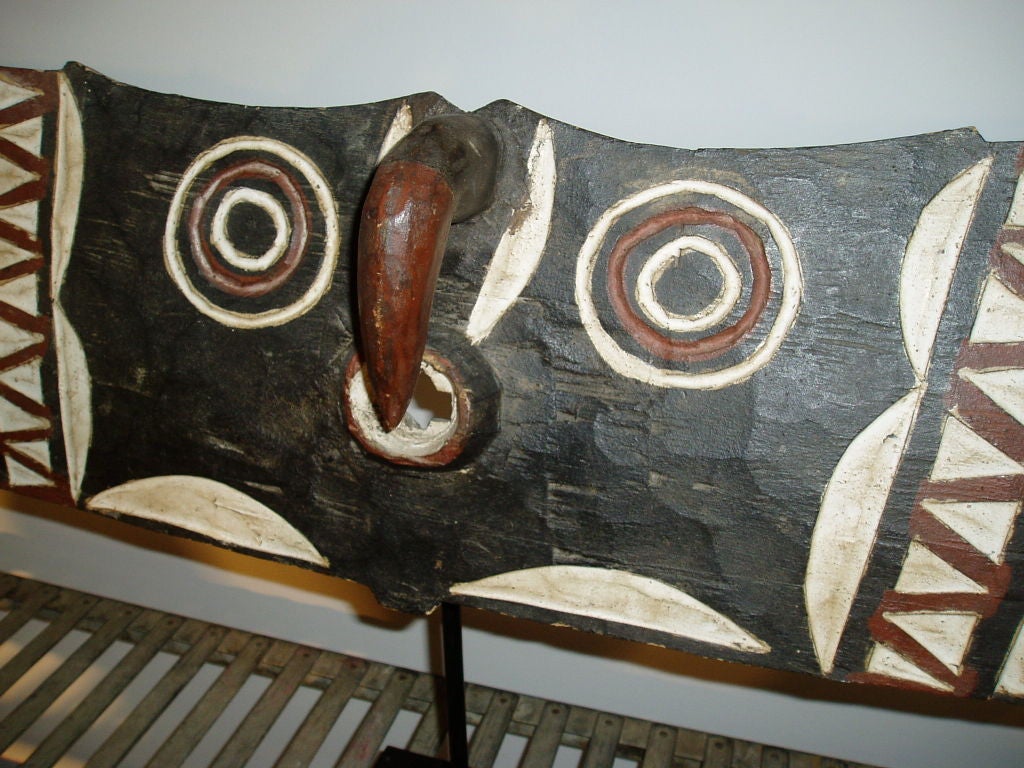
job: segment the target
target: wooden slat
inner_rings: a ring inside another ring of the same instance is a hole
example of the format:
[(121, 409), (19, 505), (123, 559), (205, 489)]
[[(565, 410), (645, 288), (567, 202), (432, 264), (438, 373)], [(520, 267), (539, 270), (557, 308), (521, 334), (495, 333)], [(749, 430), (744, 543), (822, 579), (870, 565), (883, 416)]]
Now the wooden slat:
[(762, 758), (762, 768), (789, 768), (789, 760), (788, 753), (784, 750), (771, 747), (765, 747)]
[(89, 596), (83, 596), (75, 600), (70, 608), (61, 614), (22, 648), (0, 671), (0, 694), (6, 691), (40, 659), (65, 637), (97, 602), (97, 598)]
[(746, 741), (736, 740), (733, 743), (732, 768), (762, 768), (762, 759), (763, 749), (762, 745)]
[(469, 747), (469, 764), (474, 768), (490, 768), (496, 759), (519, 698), (510, 693), (498, 692), (493, 695), (484, 717), (474, 732)]
[(179, 617), (153, 612), (145, 612), (135, 624), (145, 627), (145, 634), (86, 697), (39, 746), (24, 764), (24, 768), (49, 768), (74, 744), (152, 659), (164, 644), (185, 621)]
[(706, 754), (704, 764), (705, 768), (730, 768), (732, 759), (733, 747), (731, 740), (718, 736), (713, 736), (707, 740)]
[(241, 768), (246, 764), (304, 679), (319, 655), (313, 649), (296, 647), (282, 671), (268, 687), (228, 741), (224, 745), (212, 764), (211, 768)]
[(250, 676), (271, 642), (268, 638), (252, 636), (241, 651), (223, 671), (146, 765), (150, 768), (169, 768), (180, 765), (194, 749)]
[(19, 596), (19, 605), (9, 612), (0, 622), (0, 643), (6, 642), (11, 637), (39, 612), (41, 608), (57, 596), (58, 591), (55, 587), (45, 586), (32, 582), (26, 582), (21, 590), (24, 594)]
[(434, 701), (422, 716), (408, 744), (408, 750), (414, 753), (430, 757), (438, 757), (445, 735), (441, 713), (441, 707)]
[(569, 715), (569, 707), (560, 703), (548, 702), (543, 707), (539, 722), (534, 733), (527, 746), (521, 763), (520, 768), (551, 768), (556, 756)]
[(67, 688), (79, 678), (98, 657), (112, 645), (142, 610), (138, 608), (118, 604), (111, 601), (101, 601), (94, 612), (111, 617), (106, 622), (69, 656), (67, 660), (0, 723), (0, 752), (8, 748)]
[(199, 634), (199, 639), (172, 667), (146, 695), (121, 724), (105, 741), (86, 763), (86, 768), (112, 768), (122, 760), (177, 695), (198, 672), (223, 639), (228, 630), (218, 627), (210, 627), (203, 622), (190, 621), (179, 634)]
[(675, 752), (676, 757), (680, 759), (688, 759), (700, 763), (704, 761), (707, 748), (708, 734), (684, 728), (678, 728)]
[(7, 574), (0, 574), (0, 602), (8, 602), (12, 593), (22, 582), (20, 578)]
[(332, 665), (327, 671), (333, 679), (331, 683), (318, 699), (275, 764), (275, 768), (303, 768), (313, 760), (330, 731), (354, 693), (367, 671), (367, 665), (359, 660), (335, 656)]
[(623, 719), (617, 715), (600, 714), (597, 718), (593, 734), (585, 751), (581, 765), (582, 768), (611, 768), (614, 762), (619, 738), (623, 725)]
[(380, 695), (367, 712), (336, 764), (336, 768), (367, 768), (374, 761), (386, 735), (397, 715), (406, 696), (411, 689), (417, 676), (405, 670), (395, 670)]
[(661, 725), (655, 725), (651, 728), (648, 741), (640, 768), (671, 768), (676, 742), (676, 729)]

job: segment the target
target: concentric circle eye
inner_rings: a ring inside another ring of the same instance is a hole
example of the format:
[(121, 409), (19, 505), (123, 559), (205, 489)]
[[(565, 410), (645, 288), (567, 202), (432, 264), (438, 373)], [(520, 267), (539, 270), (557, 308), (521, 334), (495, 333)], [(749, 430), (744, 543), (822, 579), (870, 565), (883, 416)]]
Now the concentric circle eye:
[(797, 318), (802, 290), (800, 263), (790, 235), (779, 219), (762, 205), (728, 186), (697, 180), (680, 180), (655, 186), (619, 201), (601, 215), (586, 239), (577, 260), (576, 297), (582, 323), (599, 354), (618, 373), (656, 386), (714, 390), (743, 381), (769, 362)]
[(167, 271), (181, 292), (199, 311), (225, 325), (238, 328), (254, 328), (284, 324), (300, 316), (314, 306), (330, 287), (341, 245), (337, 209), (326, 180), (310, 159), (290, 145), (268, 138), (243, 136), (222, 141), (196, 157), (184, 174), (172, 201), (164, 235), (164, 258)]

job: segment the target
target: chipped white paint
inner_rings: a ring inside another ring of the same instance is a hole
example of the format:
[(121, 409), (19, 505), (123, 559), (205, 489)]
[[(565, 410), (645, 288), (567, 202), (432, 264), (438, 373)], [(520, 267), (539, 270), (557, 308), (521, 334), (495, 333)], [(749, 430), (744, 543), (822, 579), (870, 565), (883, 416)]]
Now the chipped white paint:
[(413, 126), (413, 114), (410, 106), (404, 101), (396, 113), (381, 145), (377, 159), (378, 163), (410, 132)]
[(368, 394), (362, 368), (348, 381), (347, 394), (350, 413), (367, 442), (381, 454), (394, 457), (411, 459), (432, 456), (446, 446), (458, 427), (458, 412), (453, 386), (447, 376), (424, 360), (421, 364), (421, 370), (430, 380), (438, 392), (448, 394), (451, 402), (451, 419), (433, 418), (425, 428), (417, 424), (408, 411), (400, 424), (390, 432), (384, 432)]
[[(742, 278), (738, 269), (724, 247), (708, 238), (700, 236), (681, 236), (660, 247), (641, 268), (636, 284), (636, 297), (638, 305), (651, 322), (664, 329), (676, 332), (695, 332), (708, 329), (725, 319), (737, 304), (742, 293)], [(718, 295), (706, 306), (694, 314), (678, 314), (665, 309), (656, 295), (656, 285), (666, 271), (677, 264), (680, 258), (688, 252), (696, 252), (708, 257), (719, 273), (722, 283)]]
[(960, 377), (974, 384), (1000, 407), (1020, 423), (1024, 424), (1024, 368), (1014, 368), (979, 371), (968, 368), (959, 371)]
[(1024, 227), (1024, 173), (1018, 179), (1012, 203), (1006, 222), (1006, 226)]
[(964, 612), (893, 612), (883, 614), (883, 618), (904, 631), (934, 656), (952, 672), (957, 675), (962, 674), (963, 662), (975, 628), (980, 618), (977, 614)]
[(995, 692), (1017, 697), (1024, 697), (1024, 621), (1022, 621), (1017, 630), (1006, 657), (997, 682)]
[(37, 156), (41, 156), (42, 146), (42, 138), (43, 118), (39, 116), (25, 121), (7, 126), (0, 129), (0, 137), (10, 141), (22, 149)]
[(866, 667), (868, 672), (884, 676), (920, 684), (944, 692), (950, 693), (954, 690), (953, 686), (935, 678), (901, 655), (884, 645), (876, 644), (871, 651)]
[(819, 515), (812, 535), (804, 585), (804, 593), (812, 642), (822, 671), (827, 674), (832, 671), (837, 650), (848, 616), (874, 546), (880, 520), (917, 414), (924, 388), (919, 385), (891, 406), (860, 433), (847, 447), (823, 493)]
[(472, 344), (477, 344), (489, 335), (495, 326), (516, 301), (535, 273), (544, 251), (550, 230), (556, 183), (556, 169), (552, 130), (547, 121), (542, 119), (537, 125), (528, 160), (528, 195), (526, 201), (512, 213), (512, 222), (503, 234), (496, 248), (479, 294), (467, 324), (466, 334)]
[(454, 594), (524, 604), (562, 613), (585, 616), (630, 625), (754, 653), (768, 653), (770, 647), (726, 617), (680, 590), (661, 582), (624, 571), (578, 566), (547, 566), (505, 573), (468, 583), (455, 584), (450, 590)]
[(970, 578), (944, 560), (919, 541), (914, 539), (910, 544), (894, 591), (905, 594), (986, 594), (987, 589)]
[(51, 292), (53, 304), (53, 342), (55, 350), (61, 417), (70, 493), (76, 501), (80, 495), (92, 434), (91, 382), (84, 349), (61, 304), (60, 295), (70, 258), (77, 221), (84, 171), (84, 140), (80, 116), (73, 92), (65, 76), (61, 73), (59, 80), (58, 126), (54, 166), (55, 174), (51, 220)]
[[(288, 215), (280, 201), (265, 191), (243, 187), (229, 189), (224, 195), (211, 222), (210, 242), (228, 264), (243, 271), (250, 272), (264, 271), (274, 265), (286, 251), (291, 231)], [(239, 250), (230, 239), (227, 222), (233, 208), (243, 202), (252, 205), (267, 213), (275, 230), (274, 239), (263, 254), (253, 255)]]
[(986, 158), (957, 175), (924, 207), (906, 248), (901, 269), (900, 296), (900, 317), (906, 351), (917, 378), (925, 380), (938, 329), (961, 250), (971, 224), (978, 201), (992, 164), (992, 158)]
[(1011, 343), (1024, 342), (1024, 298), (1018, 296), (1008, 288), (994, 273), (990, 273), (983, 290), (976, 319), (969, 338), (972, 343)]
[[(602, 213), (588, 235), (578, 255), (575, 288), (575, 298), (583, 325), (596, 349), (608, 365), (619, 374), (656, 386), (692, 389), (721, 389), (746, 380), (769, 362), (777, 351), (797, 318), (802, 295), (803, 283), (799, 258), (791, 237), (781, 220), (763, 206), (735, 189), (716, 183), (697, 180), (675, 180), (643, 190), (618, 202)], [(625, 351), (602, 326), (592, 294), (593, 278), (603, 243), (611, 227), (623, 216), (642, 206), (665, 197), (679, 194), (709, 195), (733, 206), (766, 226), (779, 251), (782, 268), (782, 289), (777, 317), (765, 338), (749, 356), (733, 365), (722, 369), (703, 372), (691, 372), (658, 368)]]
[(954, 416), (947, 415), (942, 431), (936, 456), (930, 476), (932, 480), (941, 481), (971, 478), (1024, 474), (1024, 467), (987, 441)]
[(88, 499), (85, 506), (91, 510), (116, 516), (125, 515), (150, 520), (189, 531), (229, 545), (327, 566), (328, 562), (301, 533), (269, 508), (246, 494), (220, 482), (195, 476), (161, 476), (131, 481), (102, 492)]
[(948, 527), (998, 565), (1003, 562), (1006, 548), (1013, 530), (1014, 523), (1021, 510), (1021, 502), (1005, 501), (979, 501), (965, 502), (924, 499), (921, 503), (923, 508), (927, 510)]
[(0, 110), (39, 95), (39, 91), (21, 86), (10, 81), (0, 76)]
[[(340, 248), (340, 232), (337, 208), (330, 186), (319, 170), (309, 158), (294, 147), (270, 138), (253, 136), (239, 136), (222, 141), (197, 156), (185, 172), (172, 199), (165, 228), (163, 244), (165, 268), (179, 289), (198, 311), (227, 326), (240, 329), (250, 329), (282, 325), (299, 317), (311, 309), (330, 288), (337, 262)], [(235, 152), (261, 152), (271, 154), (287, 162), (303, 176), (313, 191), (324, 225), (321, 261), (316, 275), (307, 290), (291, 304), (261, 312), (247, 313), (227, 309), (216, 304), (196, 289), (185, 270), (183, 258), (178, 246), (178, 231), (190, 189), (200, 174), (212, 164)]]

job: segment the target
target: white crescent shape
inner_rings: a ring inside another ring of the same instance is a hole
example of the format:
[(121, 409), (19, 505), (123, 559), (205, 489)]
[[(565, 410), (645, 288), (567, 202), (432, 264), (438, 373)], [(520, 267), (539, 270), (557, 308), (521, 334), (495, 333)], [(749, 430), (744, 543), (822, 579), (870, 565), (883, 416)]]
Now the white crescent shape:
[(901, 324), (907, 354), (919, 382), (926, 378), (933, 347), (959, 257), (993, 160), (989, 157), (964, 170), (948, 183), (923, 209), (905, 250), (901, 271), (899, 304)]
[(879, 416), (850, 443), (837, 465), (823, 494), (819, 513), (811, 539), (804, 588), (809, 627), (814, 649), (823, 673), (831, 673), (842, 633), (873, 548), (879, 523), (924, 393), (924, 386), (914, 388)]
[(451, 589), (452, 594), (530, 605), (548, 610), (621, 623), (754, 653), (769, 653), (771, 647), (720, 613), (678, 589), (661, 582), (624, 571), (592, 567), (560, 565), (540, 567), (509, 572), (472, 582), (456, 584)]
[(529, 197), (514, 213), (512, 222), (503, 234), (497, 246), (466, 328), (466, 335), (474, 345), (486, 338), (501, 318), (515, 302), (534, 274), (540, 262), (550, 230), (556, 183), (556, 170), (552, 130), (547, 121), (542, 119), (537, 126), (528, 161)]
[(59, 74), (59, 114), (55, 160), (55, 177), (53, 207), (51, 219), (51, 293), (53, 304), (53, 330), (62, 426), (71, 496), (77, 500), (80, 495), (92, 433), (91, 383), (84, 349), (60, 302), (60, 293), (69, 262), (75, 232), (83, 178), (84, 158), (84, 143), (81, 119), (73, 93), (66, 77)]
[(246, 494), (222, 483), (202, 477), (172, 475), (154, 477), (131, 481), (104, 491), (87, 500), (86, 507), (91, 510), (116, 516), (125, 515), (155, 521), (193, 532), (222, 543), (272, 555), (282, 556), (305, 561), (326, 567), (329, 563), (302, 534), (269, 508)]

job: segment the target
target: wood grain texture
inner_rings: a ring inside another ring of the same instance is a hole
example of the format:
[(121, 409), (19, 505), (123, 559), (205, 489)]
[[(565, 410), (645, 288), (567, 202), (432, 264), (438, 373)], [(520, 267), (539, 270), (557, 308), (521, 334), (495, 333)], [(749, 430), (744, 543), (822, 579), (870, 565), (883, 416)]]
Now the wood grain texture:
[[(333, 109), (262, 108), (204, 102), (141, 91), (71, 64), (61, 73), (0, 75), (14, 102), (0, 108), (1, 153), (24, 172), (50, 167), (72, 100), (82, 137), (80, 200), (57, 205), (48, 184), (33, 183), (0, 208), (0, 434), (7, 487), (86, 507), (99, 495), (151, 478), (201, 478), (231, 488), (309, 543), (303, 564), (367, 584), (386, 605), (420, 613), (451, 596), (452, 587), (547, 567), (601, 575), (553, 601), (526, 592), (459, 596), (458, 600), (520, 616), (766, 666), (909, 686), (907, 662), (959, 694), (1016, 695), (1024, 545), (1020, 531), (1024, 257), (1019, 208), (1020, 144), (986, 142), (971, 129), (840, 147), (699, 151), (629, 144), (559, 123), (509, 102), (495, 102), (474, 113), (495, 129), (501, 155), (490, 205), (451, 227), (435, 286), (426, 343), (442, 400), (468, 402), (470, 418), (434, 413), (441, 447), (467, 422), (472, 445), (441, 470), (410, 467), (367, 450), (359, 435), (352, 367), (361, 350), (355, 259), (358, 222), (378, 158), (426, 119), (460, 111), (435, 94)], [(137, 523), (289, 561), (298, 553), (264, 546), (245, 504), (162, 518), (144, 508), (110, 510)], [(827, 489), (850, 448), (878, 442), (888, 459), (867, 448), (840, 499), (852, 516), (862, 484), (883, 489), (873, 513), (851, 527), (865, 554), (849, 563), (847, 534), (814, 535)], [(857, 569), (849, 597), (819, 612), (804, 595), (826, 593), (836, 581), (811, 561)], [(750, 641), (730, 643), (672, 620), (688, 606)], [(940, 573), (967, 578), (984, 594), (906, 592)], [(73, 237), (50, 235), (51, 217), (75, 209)], [(623, 583), (648, 603), (613, 607)], [(39, 118), (39, 144), (26, 143), (23, 122)], [(939, 625), (970, 633), (934, 643)], [(922, 611), (938, 614), (933, 621), (891, 616)]]

